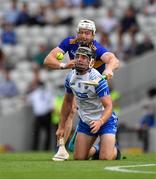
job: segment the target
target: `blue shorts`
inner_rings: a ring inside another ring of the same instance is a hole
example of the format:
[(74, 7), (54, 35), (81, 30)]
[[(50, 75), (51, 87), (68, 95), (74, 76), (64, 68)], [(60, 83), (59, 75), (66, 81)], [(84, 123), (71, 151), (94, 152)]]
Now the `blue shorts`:
[(81, 120), (79, 116), (79, 118), (80, 120), (78, 125), (77, 132), (82, 133), (83, 133), (90, 136), (94, 136), (96, 137), (100, 135), (100, 136), (104, 134), (113, 134), (115, 135), (117, 131), (117, 126), (118, 118), (116, 117), (111, 116), (105, 124), (101, 126), (98, 132), (94, 134), (95, 133), (91, 133), (91, 129), (90, 126)]

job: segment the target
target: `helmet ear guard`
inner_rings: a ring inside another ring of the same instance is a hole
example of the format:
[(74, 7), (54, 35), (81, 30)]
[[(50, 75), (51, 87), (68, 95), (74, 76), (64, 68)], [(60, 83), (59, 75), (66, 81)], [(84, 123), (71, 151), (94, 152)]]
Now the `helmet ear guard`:
[(89, 64), (89, 69), (91, 69), (94, 65), (94, 59), (92, 57)]

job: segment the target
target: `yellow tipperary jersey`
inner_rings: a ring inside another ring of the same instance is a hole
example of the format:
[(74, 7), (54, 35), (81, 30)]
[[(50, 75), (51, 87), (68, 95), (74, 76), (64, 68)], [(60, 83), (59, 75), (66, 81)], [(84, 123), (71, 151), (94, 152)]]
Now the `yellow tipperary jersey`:
[[(64, 51), (64, 53), (68, 52), (70, 58), (72, 61), (75, 57), (76, 51), (78, 48), (80, 44), (78, 43), (80, 42), (74, 41), (75, 42), (71, 41), (77, 37), (74, 36), (70, 36), (66, 38), (59, 44), (59, 46), (58, 47)], [(104, 53), (108, 52), (108, 50), (95, 40), (93, 40), (93, 45), (95, 46), (95, 50), (96, 56), (94, 68), (96, 69), (102, 74), (105, 68), (105, 65), (100, 58), (101, 58), (101, 57)]]

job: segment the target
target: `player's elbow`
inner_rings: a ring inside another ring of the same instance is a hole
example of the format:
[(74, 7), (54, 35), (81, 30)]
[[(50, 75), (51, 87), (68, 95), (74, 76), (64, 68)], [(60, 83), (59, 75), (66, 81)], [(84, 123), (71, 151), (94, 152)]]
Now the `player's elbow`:
[(52, 69), (55, 69), (55, 64), (54, 66), (53, 60), (48, 54), (45, 58), (43, 63), (45, 67)]
[(46, 65), (48, 68), (49, 63), (49, 59), (48, 56), (46, 56), (43, 63), (45, 67)]
[(119, 58), (118, 60), (116, 57), (116, 69), (119, 68), (120, 64)]
[(120, 62), (118, 58), (114, 55), (113, 57), (112, 55), (112, 58), (114, 69), (118, 69), (120, 65)]
[(105, 111), (106, 111), (108, 116), (110, 117), (112, 115), (113, 111), (113, 104), (111, 103), (107, 103), (106, 105), (105, 103), (104, 109), (105, 107)]
[(113, 62), (114, 69), (118, 69), (120, 65), (120, 61), (119, 60), (115, 55), (116, 54), (110, 53), (109, 56), (111, 60), (109, 60)]

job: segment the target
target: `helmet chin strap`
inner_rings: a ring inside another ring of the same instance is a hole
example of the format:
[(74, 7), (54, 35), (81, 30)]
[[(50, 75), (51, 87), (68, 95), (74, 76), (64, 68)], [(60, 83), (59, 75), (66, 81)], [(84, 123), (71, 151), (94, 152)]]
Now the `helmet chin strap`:
[(88, 68), (82, 68), (75, 65), (75, 68), (78, 73), (85, 73), (86, 72), (93, 67), (94, 63), (93, 64), (94, 60), (95, 59), (91, 59), (89, 62)]

